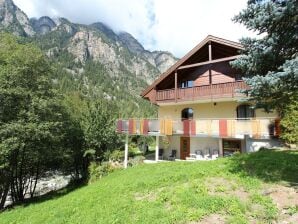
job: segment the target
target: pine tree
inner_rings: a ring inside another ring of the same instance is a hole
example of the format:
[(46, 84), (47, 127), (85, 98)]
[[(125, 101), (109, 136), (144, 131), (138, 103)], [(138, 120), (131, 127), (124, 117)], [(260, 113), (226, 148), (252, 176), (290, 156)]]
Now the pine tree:
[(258, 32), (260, 38), (244, 38), (240, 41), (244, 46), (245, 50), (242, 51), (242, 56), (231, 64), (235, 67), (239, 69), (246, 75), (245, 81), (251, 88), (248, 93), (252, 100), (256, 102), (257, 107), (265, 108), (267, 111), (275, 109), (283, 116), (286, 106), (298, 100), (298, 7), (298, 0), (248, 0), (247, 8), (234, 17), (234, 21), (238, 22), (244, 25), (250, 30)]

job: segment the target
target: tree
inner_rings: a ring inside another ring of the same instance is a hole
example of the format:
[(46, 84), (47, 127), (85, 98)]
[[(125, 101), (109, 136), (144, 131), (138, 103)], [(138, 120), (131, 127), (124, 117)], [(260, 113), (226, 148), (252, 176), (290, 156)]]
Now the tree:
[(119, 143), (120, 141), (119, 137), (115, 132), (116, 116), (115, 118), (116, 113), (114, 112), (116, 108), (111, 104), (103, 100), (96, 100), (87, 102), (86, 106), (85, 111), (82, 117), (82, 127), (84, 132), (85, 144), (85, 154), (93, 157), (94, 159), (102, 161), (104, 158), (104, 152), (111, 151), (119, 147)]
[(298, 102), (297, 100), (293, 100), (292, 103), (286, 106), (284, 116), (282, 120), (281, 121), (281, 126), (282, 130), (281, 134), (281, 138), (288, 143), (297, 144), (298, 144)]
[(69, 150), (64, 150), (63, 145), (67, 131), (65, 123), (67, 119), (67, 115), (61, 103), (61, 97), (53, 87), (50, 77), (51, 72), (51, 68), (41, 51), (32, 45), (25, 43), (11, 35), (1, 33), (0, 38), (0, 141), (0, 210), (3, 206), (9, 189), (14, 202), (23, 201), (27, 193), (33, 197), (37, 181), (44, 172), (49, 170), (58, 168), (66, 155), (65, 154)]
[(231, 64), (242, 71), (246, 77), (245, 82), (252, 88), (247, 91), (252, 100), (256, 102), (257, 107), (261, 107), (269, 111), (273, 109), (277, 110), (283, 117), (285, 109), (295, 99), (297, 102), (298, 82), (298, 16), (298, 0), (249, 0), (247, 8), (234, 17), (234, 21), (244, 24), (250, 30), (258, 32), (261, 38), (243, 38), (240, 42), (245, 46), (241, 57)]

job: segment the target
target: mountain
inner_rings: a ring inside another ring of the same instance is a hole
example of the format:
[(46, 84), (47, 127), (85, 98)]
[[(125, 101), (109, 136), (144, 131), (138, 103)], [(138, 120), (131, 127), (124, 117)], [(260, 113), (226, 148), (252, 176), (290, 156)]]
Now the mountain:
[(0, 29), (3, 30), (11, 32), (17, 35), (28, 36), (33, 36), (35, 33), (26, 14), (22, 11), (14, 4), (12, 0), (0, 0)]
[(45, 16), (43, 16), (38, 19), (34, 18), (30, 19), (30, 24), (31, 22), (32, 27), (36, 33), (45, 34), (51, 31), (57, 26), (55, 22), (49, 17)]
[(64, 18), (59, 18), (53, 19), (46, 16), (28, 19), (27, 15), (23, 12), (14, 4), (12, 0), (0, 0), (0, 30), (7, 31), (17, 35), (25, 37), (27, 41), (32, 42), (42, 49), (52, 63), (55, 69), (54, 79), (60, 89), (66, 93), (77, 91), (86, 96), (96, 98), (103, 98), (119, 105), (119, 108), (124, 108), (125, 112), (123, 116), (135, 116), (138, 110), (140, 110), (140, 116), (149, 113), (148, 116), (155, 111), (154, 107), (139, 97), (140, 92), (160, 74), (174, 64), (178, 60), (171, 53), (162, 51), (148, 51), (130, 34), (126, 32), (115, 33), (111, 28), (104, 24), (99, 22), (88, 25), (74, 23)]

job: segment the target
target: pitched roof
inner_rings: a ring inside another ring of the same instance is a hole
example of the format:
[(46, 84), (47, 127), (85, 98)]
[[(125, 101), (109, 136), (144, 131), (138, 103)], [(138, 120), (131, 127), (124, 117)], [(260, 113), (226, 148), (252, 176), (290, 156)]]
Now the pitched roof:
[(176, 70), (185, 62), (199, 50), (206, 44), (210, 41), (213, 42), (214, 42), (228, 46), (239, 49), (240, 50), (244, 49), (242, 45), (240, 43), (221, 38), (210, 35), (209, 35), (183, 57), (179, 60), (165, 72), (161, 74), (159, 78), (157, 79), (149, 86), (142, 92), (141, 96), (143, 96), (143, 97), (148, 93), (157, 85), (173, 72)]

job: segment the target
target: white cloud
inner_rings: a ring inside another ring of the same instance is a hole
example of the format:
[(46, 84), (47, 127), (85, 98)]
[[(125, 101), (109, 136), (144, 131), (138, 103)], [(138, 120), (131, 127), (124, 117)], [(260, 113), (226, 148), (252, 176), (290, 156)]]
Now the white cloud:
[(180, 58), (209, 34), (237, 41), (240, 38), (244, 36), (252, 36), (253, 34), (238, 24), (234, 24), (231, 19), (234, 15), (238, 14), (241, 9), (245, 8), (247, 0), (230, 0), (226, 1), (218, 0), (138, 0), (40, 0), (15, 0), (15, 3), (30, 17), (39, 17), (45, 15), (53, 17), (64, 17), (74, 22), (88, 24), (100, 21), (107, 24), (116, 31), (125, 31), (130, 33), (143, 44), (145, 48), (152, 50), (166, 50), (171, 52)]

